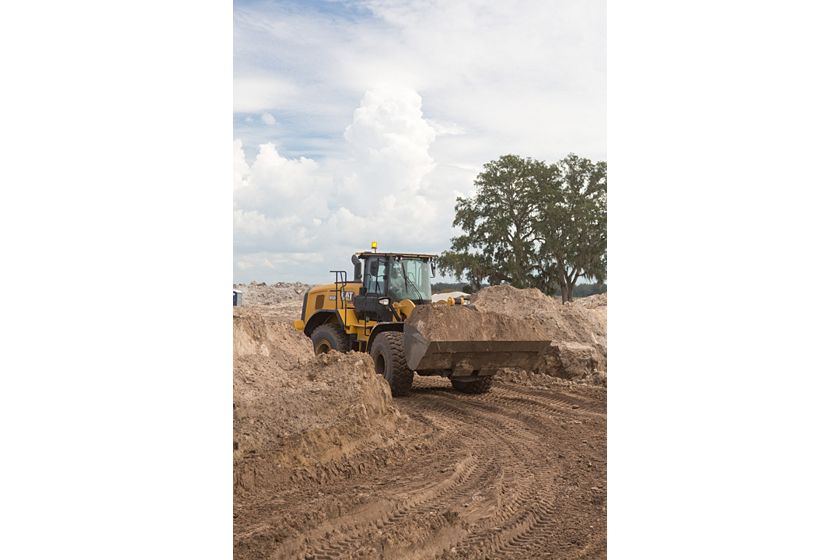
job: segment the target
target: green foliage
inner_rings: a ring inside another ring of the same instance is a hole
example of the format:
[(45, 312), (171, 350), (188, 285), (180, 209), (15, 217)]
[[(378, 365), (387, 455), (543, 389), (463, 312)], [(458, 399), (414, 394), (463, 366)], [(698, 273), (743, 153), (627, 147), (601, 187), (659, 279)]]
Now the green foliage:
[(543, 242), (539, 250), (539, 259), (551, 269), (550, 282), (557, 282), (564, 300), (571, 300), (577, 279), (584, 276), (602, 283), (606, 280), (607, 252), (607, 214), (606, 209), (607, 187), (607, 167), (605, 162), (594, 162), (571, 154), (558, 163), (560, 181), (558, 185), (547, 188), (543, 199), (545, 203), (539, 219)]
[(438, 262), (442, 272), (452, 274), (459, 280), (464, 277), (475, 290), (485, 281), (492, 285), (506, 283), (519, 287), (536, 287), (547, 293), (561, 292), (564, 300), (572, 299), (577, 280), (588, 277), (600, 284), (606, 280), (606, 212), (607, 168), (605, 162), (595, 162), (570, 154), (556, 165), (508, 154), (485, 165), (475, 181), (476, 196), (456, 199), (454, 224), (464, 232), (453, 238), (451, 249), (442, 254)]
[(607, 284), (589, 283), (584, 284), (579, 284), (574, 287), (572, 296), (576, 298), (587, 297), (593, 295), (605, 293), (607, 292)]
[(431, 285), (432, 291), (434, 294), (447, 292), (458, 291), (462, 291), (466, 293), (472, 293), (467, 290), (472, 289), (469, 284), (465, 284), (462, 282), (436, 282)]
[(459, 197), (456, 202), (456, 215), (453, 225), (460, 227), (464, 233), (452, 239), (452, 248), (442, 254), (439, 260), (442, 271), (453, 273), (457, 279), (466, 278), (474, 289), (479, 289), (482, 282), (486, 281), (492, 285), (508, 283), (518, 287), (532, 286), (531, 269), (538, 232), (535, 227), (539, 209), (540, 193), (554, 172), (551, 167), (542, 162), (513, 155), (507, 155), (486, 165), (475, 181), (478, 191), (477, 196), (469, 198)]
[(453, 275), (459, 280), (463, 278), (467, 280), (472, 289), (476, 290), (480, 289), (483, 280), (492, 274), (493, 268), (492, 262), (481, 255), (476, 255), (465, 252), (446, 251), (437, 258), (437, 264), (442, 273), (449, 273)]
[[(448, 292), (459, 291), (466, 293), (474, 293), (476, 290), (469, 284), (465, 284), (461, 282), (437, 282), (432, 284), (432, 292), (436, 294)], [(573, 297), (578, 298), (607, 292), (607, 285), (595, 283), (576, 284), (573, 293)], [(559, 290), (552, 295), (561, 295)], [(482, 288), (487, 286), (486, 284), (481, 286)]]

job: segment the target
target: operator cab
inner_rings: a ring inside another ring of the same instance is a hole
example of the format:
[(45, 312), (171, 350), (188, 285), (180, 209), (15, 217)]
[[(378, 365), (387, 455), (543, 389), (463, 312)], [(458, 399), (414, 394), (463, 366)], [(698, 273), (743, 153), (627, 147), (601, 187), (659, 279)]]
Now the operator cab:
[(354, 265), (354, 280), (362, 283), (359, 295), (354, 298), (354, 305), (358, 315), (369, 320), (383, 322), (394, 321), (391, 304), (407, 299), (411, 300), (416, 305), (431, 303), (431, 295), (432, 259), (435, 255), (363, 252), (354, 255), (352, 260)]

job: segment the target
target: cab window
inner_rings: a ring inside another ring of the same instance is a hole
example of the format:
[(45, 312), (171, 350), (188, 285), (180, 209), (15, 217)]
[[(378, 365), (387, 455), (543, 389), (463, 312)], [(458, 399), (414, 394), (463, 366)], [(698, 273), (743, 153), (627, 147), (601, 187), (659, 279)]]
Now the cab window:
[(392, 261), (391, 271), (389, 277), (389, 296), (396, 300), (409, 299), (417, 303), (431, 301), (430, 265), (428, 260), (413, 258), (397, 258)]
[(386, 266), (385, 259), (380, 257), (374, 257), (366, 259), (366, 265), (364, 286), (367, 293), (376, 294), (384, 294), (385, 286), (385, 280)]

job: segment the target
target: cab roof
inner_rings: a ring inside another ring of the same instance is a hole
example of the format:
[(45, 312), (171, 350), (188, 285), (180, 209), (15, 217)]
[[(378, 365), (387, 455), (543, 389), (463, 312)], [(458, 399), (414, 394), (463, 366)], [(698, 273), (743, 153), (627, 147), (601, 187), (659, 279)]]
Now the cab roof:
[(355, 255), (361, 258), (365, 258), (373, 256), (382, 256), (391, 257), (395, 256), (409, 258), (419, 258), (426, 259), (437, 258), (436, 254), (409, 253), (391, 252), (382, 252), (364, 251), (355, 253)]

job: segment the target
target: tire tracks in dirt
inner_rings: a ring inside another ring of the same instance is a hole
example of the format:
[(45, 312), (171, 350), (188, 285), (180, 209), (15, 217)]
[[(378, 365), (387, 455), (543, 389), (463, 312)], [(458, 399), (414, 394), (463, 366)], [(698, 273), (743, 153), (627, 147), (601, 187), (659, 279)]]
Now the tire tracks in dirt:
[(552, 558), (601, 557), (606, 535), (606, 506), (599, 497), (606, 484), (606, 401), (565, 391), (563, 386), (534, 387), (500, 383), (484, 395), (467, 395), (453, 391), (445, 379), (417, 377), (411, 397), (394, 400), (399, 410), (421, 429), (386, 456), (363, 455), (347, 459), (341, 468), (323, 470), (319, 477), (297, 476), (283, 495), (273, 497), (279, 511), (266, 516), (273, 506), (271, 501), (241, 512), (235, 528), (236, 558), (285, 558), (318, 559), (359, 558)]

